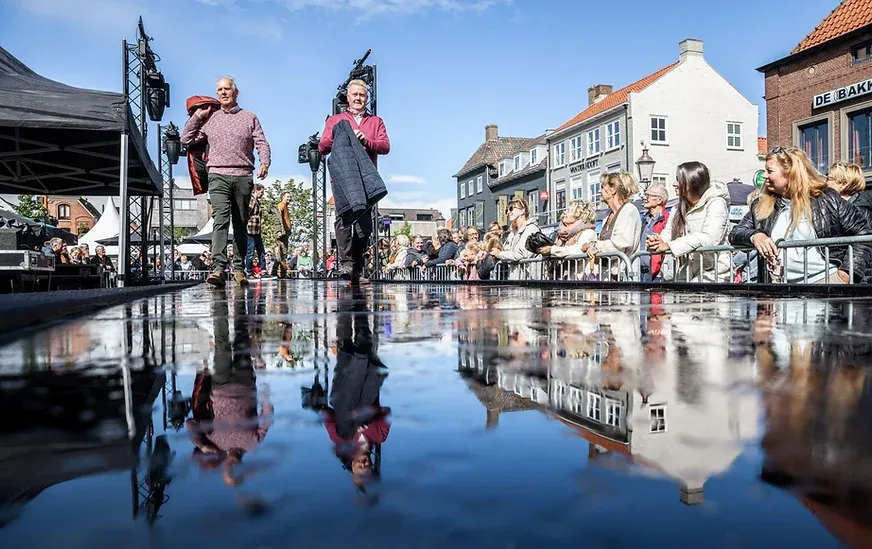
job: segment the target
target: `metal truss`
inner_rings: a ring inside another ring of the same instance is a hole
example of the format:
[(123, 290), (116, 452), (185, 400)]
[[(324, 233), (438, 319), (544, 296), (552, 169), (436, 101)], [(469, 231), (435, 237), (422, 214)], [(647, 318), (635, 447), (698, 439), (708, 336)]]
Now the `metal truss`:
[[(175, 264), (172, 258), (172, 249), (175, 243), (174, 236), (174, 189), (173, 166), (168, 158), (165, 143), (167, 131), (178, 131), (174, 124), (170, 122), (169, 126), (158, 125), (158, 165), (163, 181), (163, 194), (159, 201), (160, 216), (159, 231), (160, 244), (159, 249), (161, 270), (161, 274), (169, 272), (169, 280), (175, 280)], [(165, 244), (169, 239), (171, 247), (168, 254), (165, 248)]]
[[(312, 257), (315, 258), (315, 268), (316, 276), (322, 276), (326, 277), (326, 260), (328, 249), (327, 205), (326, 194), (326, 176), (327, 170), (326, 163), (326, 159), (322, 159), (318, 170), (312, 173), (312, 197), (313, 211), (312, 238), (313, 244)], [(319, 254), (324, 266), (322, 271), (318, 272)]]

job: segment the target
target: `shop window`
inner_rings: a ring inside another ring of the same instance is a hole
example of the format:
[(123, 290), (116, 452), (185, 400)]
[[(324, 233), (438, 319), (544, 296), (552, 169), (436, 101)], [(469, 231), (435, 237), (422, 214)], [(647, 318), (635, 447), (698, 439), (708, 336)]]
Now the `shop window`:
[(814, 123), (799, 127), (799, 147), (803, 149), (810, 159), (815, 167), (820, 173), (824, 174), (828, 173), (830, 161), (829, 154), (829, 124), (827, 120), (823, 120)]
[(872, 109), (850, 114), (849, 117), (849, 132), (848, 157), (849, 161), (857, 164), (864, 170), (872, 168), (872, 134)]

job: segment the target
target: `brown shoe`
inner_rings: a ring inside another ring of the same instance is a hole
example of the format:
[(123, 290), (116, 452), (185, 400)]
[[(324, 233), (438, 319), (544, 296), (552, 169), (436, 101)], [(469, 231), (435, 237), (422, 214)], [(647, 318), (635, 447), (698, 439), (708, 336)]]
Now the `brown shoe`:
[(234, 280), (239, 286), (243, 287), (249, 284), (249, 282), (245, 274), (241, 271), (236, 271), (238, 272), (234, 272)]
[(217, 287), (221, 287), (225, 284), (224, 271), (219, 269), (215, 269), (207, 276), (206, 282), (212, 285)]

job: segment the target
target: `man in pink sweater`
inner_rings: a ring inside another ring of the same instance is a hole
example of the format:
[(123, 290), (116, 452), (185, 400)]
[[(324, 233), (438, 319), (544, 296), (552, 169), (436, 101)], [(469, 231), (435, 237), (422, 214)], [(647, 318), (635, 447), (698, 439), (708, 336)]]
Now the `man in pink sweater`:
[[(379, 117), (367, 112), (366, 107), (368, 96), (368, 88), (363, 80), (352, 80), (347, 87), (348, 108), (345, 112), (331, 116), (327, 119), (319, 145), (320, 152), (325, 155), (331, 152), (333, 145), (333, 127), (342, 120), (348, 121), (373, 163), (377, 168), (377, 156), (390, 153), (390, 143), (383, 120)], [(364, 267), (364, 257), (368, 241), (373, 229), (372, 217), (368, 212), (354, 223), (349, 223), (337, 215), (335, 227), (340, 276), (351, 279), (354, 284), (360, 283)]]
[(232, 221), (234, 236), (233, 263), (233, 277), (240, 286), (248, 284), (243, 267), (247, 249), (247, 227), (249, 212), (249, 204), (253, 187), (254, 156), (253, 149), (257, 149), (260, 162), (257, 176), (260, 180), (267, 178), (271, 152), (258, 119), (254, 114), (239, 107), (237, 101), (239, 91), (232, 77), (224, 77), (217, 81), (217, 97), (221, 106), (218, 110), (205, 106), (197, 110), (185, 124), (181, 137), (181, 143), (187, 145), (207, 139), (209, 147), (207, 164), (208, 172), (208, 190), (212, 205), (214, 226), (212, 244), (214, 267), (206, 281), (215, 286), (223, 286), (225, 281), (224, 274), (227, 264), (228, 231)]

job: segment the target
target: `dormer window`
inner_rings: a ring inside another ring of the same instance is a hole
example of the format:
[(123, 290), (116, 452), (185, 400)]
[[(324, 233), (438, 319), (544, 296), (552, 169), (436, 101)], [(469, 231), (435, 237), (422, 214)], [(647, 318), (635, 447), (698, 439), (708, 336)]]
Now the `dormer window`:
[(521, 168), (521, 155), (516, 155), (514, 158), (514, 171), (519, 171)]
[(538, 164), (538, 149), (534, 148), (530, 150), (530, 154), (531, 164), (534, 165)]
[(498, 177), (502, 177), (506, 174), (507, 170), (506, 161), (501, 161), (500, 160), (499, 165)]

